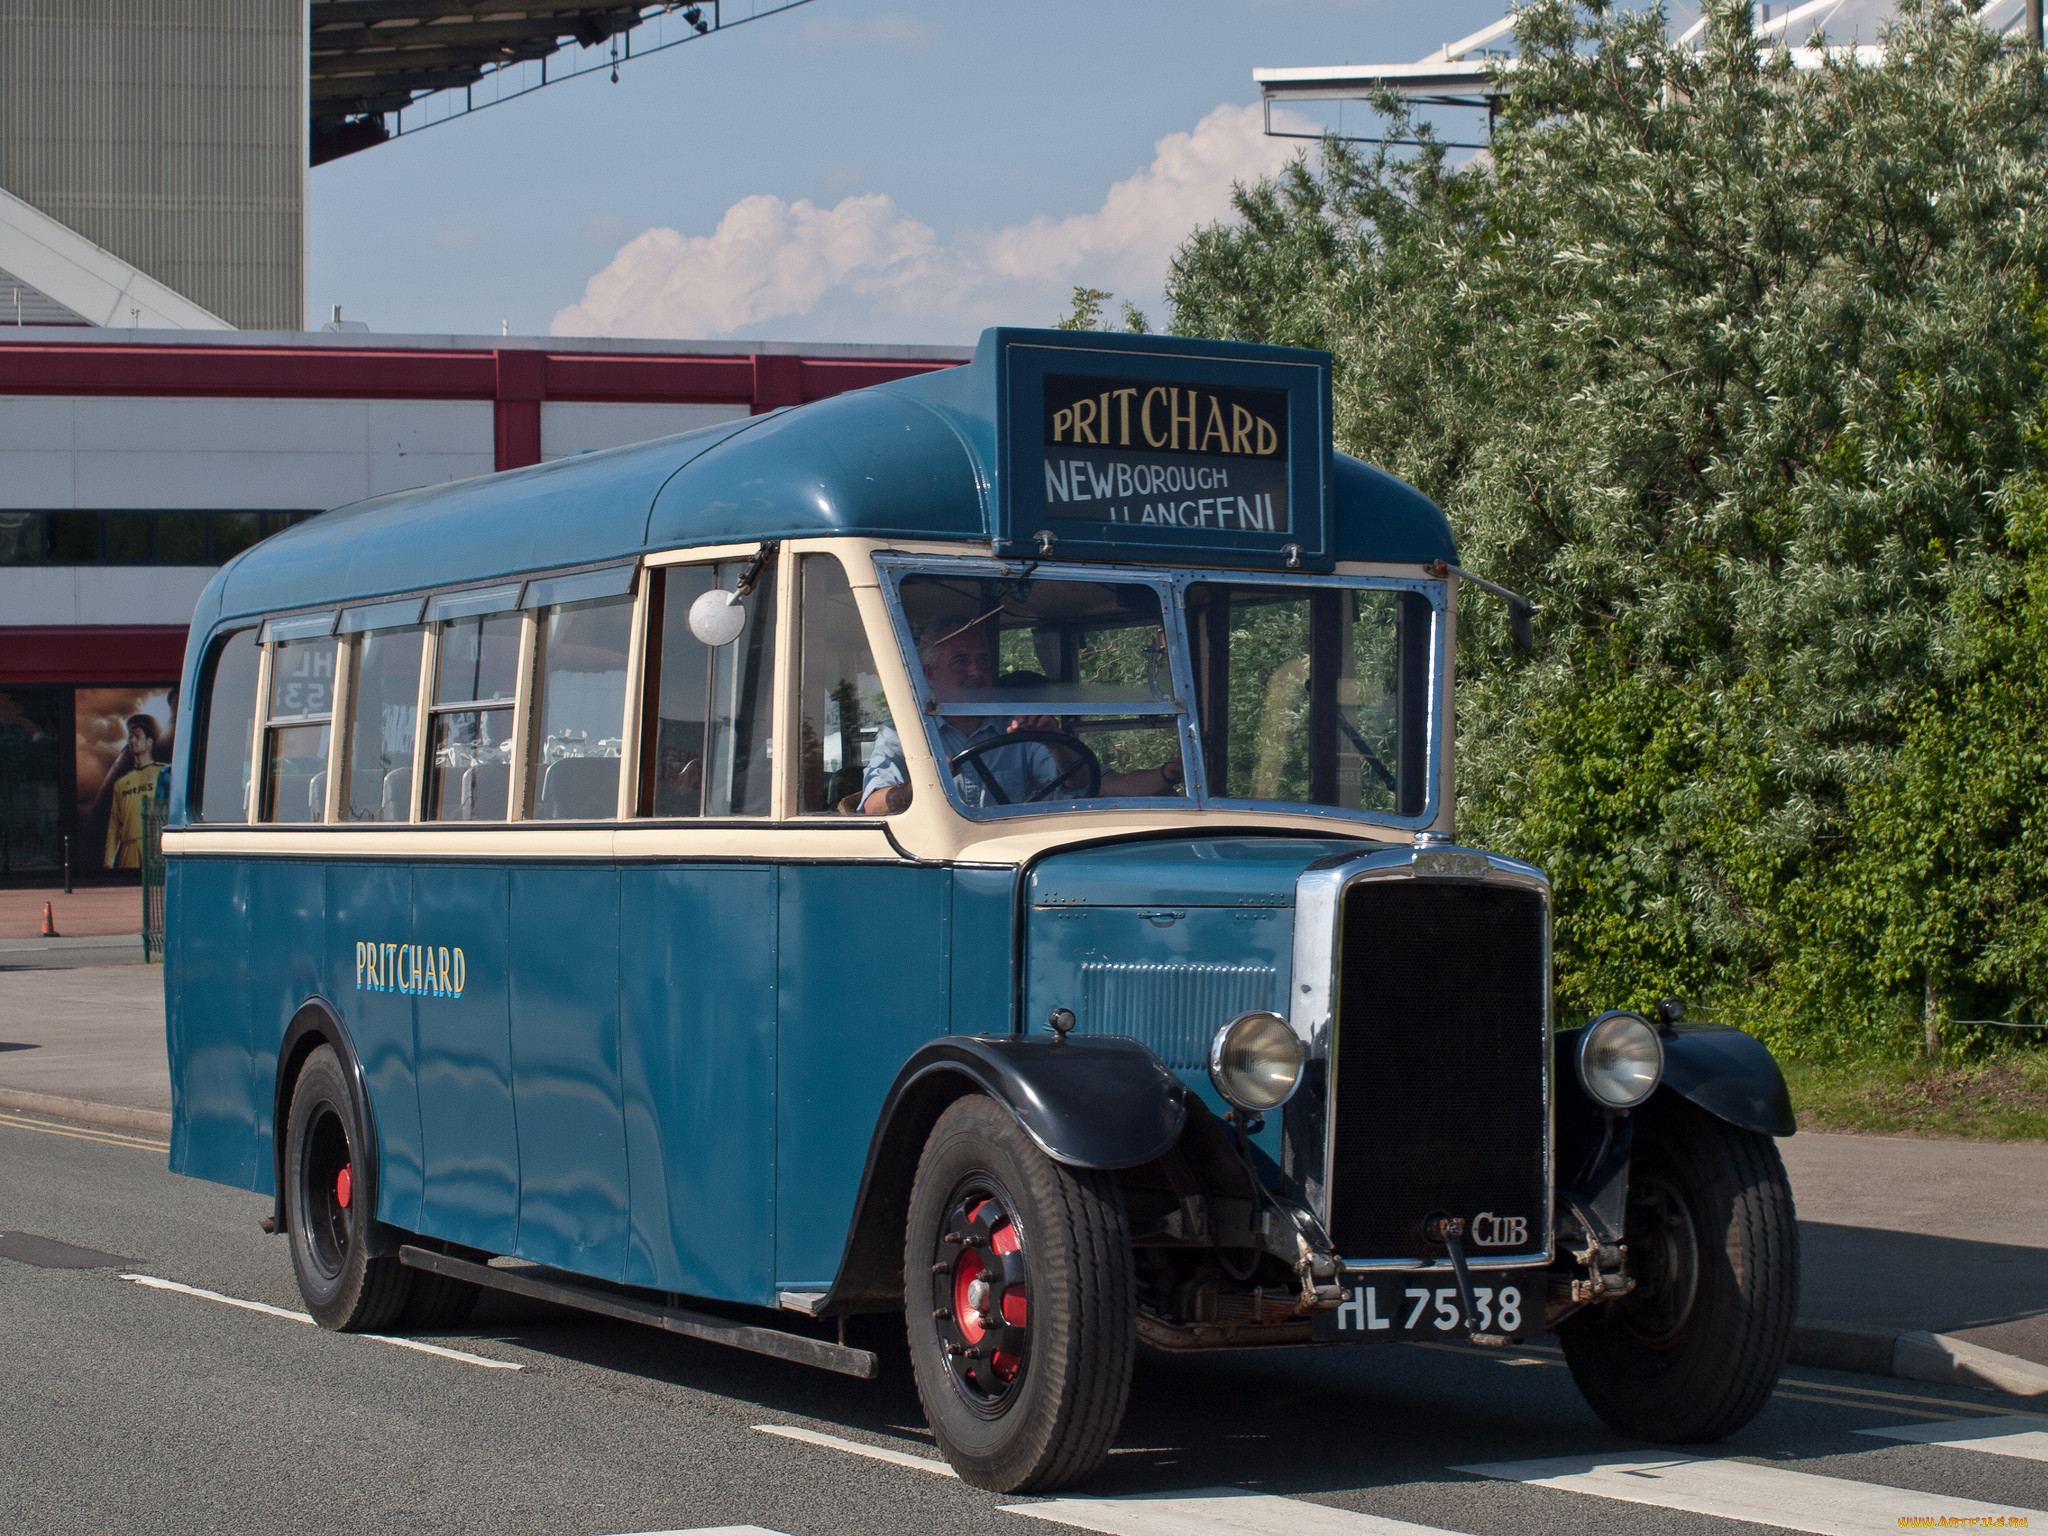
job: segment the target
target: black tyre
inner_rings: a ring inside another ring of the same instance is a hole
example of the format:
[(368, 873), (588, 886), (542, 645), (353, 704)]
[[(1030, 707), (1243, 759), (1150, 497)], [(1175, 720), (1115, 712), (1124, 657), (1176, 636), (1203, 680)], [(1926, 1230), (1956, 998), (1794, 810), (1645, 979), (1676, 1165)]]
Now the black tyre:
[(370, 1258), (367, 1250), (376, 1196), (361, 1149), (362, 1123), (349, 1082), (332, 1047), (322, 1045), (308, 1056), (294, 1085), (286, 1128), (286, 1203), (293, 1269), (310, 1314), (325, 1328), (348, 1331), (373, 1331), (392, 1325), (407, 1304), (413, 1276), (393, 1257)]
[(1574, 1378), (1592, 1409), (1617, 1433), (1650, 1441), (1695, 1443), (1719, 1440), (1743, 1427), (1766, 1403), (1787, 1356), (1798, 1299), (1798, 1240), (1791, 1189), (1772, 1139), (1732, 1125), (1664, 1092), (1637, 1116), (1625, 1234), (1636, 1288), (1618, 1302), (1583, 1309), (1560, 1325), (1560, 1340)]
[(906, 1329), (917, 1390), (938, 1446), (964, 1481), (1006, 1494), (1050, 1490), (1071, 1484), (1100, 1465), (1123, 1419), (1135, 1347), (1135, 1284), (1127, 1221), (1119, 1188), (1107, 1174), (1063, 1167), (1044, 1155), (998, 1104), (977, 1094), (957, 1101), (942, 1114), (925, 1145), (911, 1195), (905, 1247)]

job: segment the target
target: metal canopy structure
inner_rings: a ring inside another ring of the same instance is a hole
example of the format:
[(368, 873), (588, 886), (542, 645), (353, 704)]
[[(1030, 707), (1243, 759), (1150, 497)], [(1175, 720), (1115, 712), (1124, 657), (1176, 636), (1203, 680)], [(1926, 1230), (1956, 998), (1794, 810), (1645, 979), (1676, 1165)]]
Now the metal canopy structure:
[(805, 4), (809, 0), (672, 0), (658, 4), (520, 4), (515, 0), (312, 0), (310, 7), (310, 162), (316, 165), (577, 76), (609, 69), (615, 81), (620, 64)]
[[(1417, 106), (1495, 111), (1513, 83), (1516, 13), (1512, 8), (1504, 17), (1413, 62), (1254, 69), (1266, 115), (1266, 133), (1278, 137), (1320, 138), (1324, 136), (1274, 127), (1272, 106), (1330, 102), (1372, 102), (1382, 91)], [(1879, 38), (1894, 9), (1891, 0), (1807, 0), (1792, 5), (1757, 4), (1754, 25), (1761, 47), (1786, 45), (1796, 68), (1819, 68), (1825, 59), (1849, 56), (1875, 63), (1884, 56)], [(1982, 24), (2016, 38), (2024, 36), (2038, 9), (2021, 0), (1991, 0), (1978, 15)], [(1680, 3), (1670, 7), (1672, 35), (1681, 44), (1698, 43), (1708, 23), (1696, 8)]]

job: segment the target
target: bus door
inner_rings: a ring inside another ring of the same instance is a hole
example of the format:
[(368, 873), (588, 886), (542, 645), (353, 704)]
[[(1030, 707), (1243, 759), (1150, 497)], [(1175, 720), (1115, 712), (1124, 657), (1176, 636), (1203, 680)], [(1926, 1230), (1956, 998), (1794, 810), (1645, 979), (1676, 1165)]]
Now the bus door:
[(646, 652), (634, 828), (621, 838), (619, 958), (623, 1089), (631, 1184), (630, 1283), (773, 1306), (779, 868), (755, 851), (770, 832), (777, 576), (770, 562), (739, 605), (746, 617), (735, 641), (712, 648), (693, 636), (686, 618), (694, 601), (714, 587), (731, 593), (745, 582), (749, 561), (654, 569), (648, 575)]
[[(780, 1291), (827, 1291), (839, 1265), (873, 1130), (896, 1072), (920, 1044), (949, 1030), (948, 954), (950, 870), (889, 862), (847, 861), (790, 863), (782, 869), (777, 913), (781, 956), (776, 1101), (778, 1112), (775, 1270)], [(801, 630), (797, 670), (800, 734), (795, 815), (838, 816), (858, 811), (865, 772), (890, 721), (876, 666), (842, 563), (835, 554), (800, 556)], [(1008, 1026), (1007, 1015), (963, 1024), (965, 1030)]]

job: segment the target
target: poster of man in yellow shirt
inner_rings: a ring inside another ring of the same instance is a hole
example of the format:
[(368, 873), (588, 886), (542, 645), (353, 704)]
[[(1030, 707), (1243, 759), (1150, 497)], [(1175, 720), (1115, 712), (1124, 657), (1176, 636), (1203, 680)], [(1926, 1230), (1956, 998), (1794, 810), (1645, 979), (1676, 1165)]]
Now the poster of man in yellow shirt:
[(71, 849), (76, 868), (129, 872), (139, 871), (143, 846), (143, 804), (153, 796), (167, 807), (170, 769), (175, 755), (175, 684), (75, 689), (76, 777), (77, 811)]
[(129, 766), (114, 780), (105, 841), (105, 868), (140, 869), (144, 836), (144, 808), (146, 802), (167, 803), (169, 790), (169, 766), (156, 760), (157, 724), (148, 714), (138, 714), (127, 719), (128, 739), (122, 761)]

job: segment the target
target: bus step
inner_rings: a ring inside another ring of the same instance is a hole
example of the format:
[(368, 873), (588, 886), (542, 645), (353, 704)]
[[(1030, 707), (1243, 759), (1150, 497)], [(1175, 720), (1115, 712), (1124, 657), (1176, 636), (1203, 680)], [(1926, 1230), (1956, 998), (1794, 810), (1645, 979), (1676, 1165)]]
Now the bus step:
[(877, 1376), (877, 1358), (873, 1352), (766, 1327), (743, 1324), (712, 1315), (655, 1304), (569, 1280), (556, 1271), (541, 1268), (514, 1270), (500, 1269), (405, 1244), (398, 1252), (404, 1265), (517, 1294), (824, 1369), (863, 1379)]

